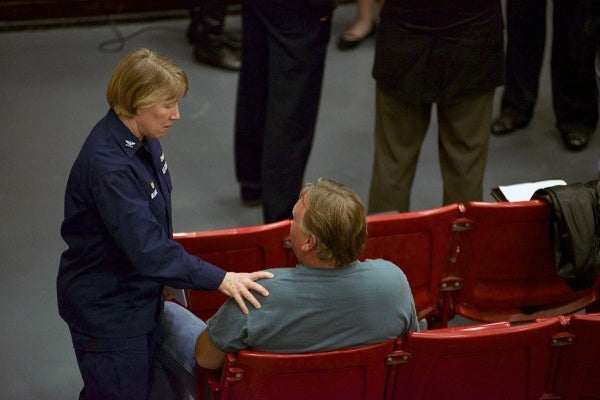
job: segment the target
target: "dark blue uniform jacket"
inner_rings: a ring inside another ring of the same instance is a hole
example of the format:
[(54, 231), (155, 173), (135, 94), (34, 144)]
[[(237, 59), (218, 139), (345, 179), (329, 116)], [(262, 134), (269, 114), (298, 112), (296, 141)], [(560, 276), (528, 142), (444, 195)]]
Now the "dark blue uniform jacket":
[(141, 143), (118, 118), (111, 109), (106, 116), (97, 123), (86, 140), (72, 168), (66, 188), (64, 218), (60, 232), (68, 247), (61, 257), (57, 283), (59, 313), (72, 329), (94, 337), (105, 338), (144, 335), (155, 327), (162, 310), (162, 289), (164, 284), (179, 288), (216, 289), (224, 279), (225, 271), (186, 253), (180, 245), (172, 240), (171, 199), (172, 186), (166, 160), (159, 140), (145, 138)]

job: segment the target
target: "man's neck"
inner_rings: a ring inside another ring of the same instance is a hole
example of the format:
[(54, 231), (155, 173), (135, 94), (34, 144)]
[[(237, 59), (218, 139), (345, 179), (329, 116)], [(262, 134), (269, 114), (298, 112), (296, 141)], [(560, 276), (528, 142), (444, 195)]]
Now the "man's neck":
[(309, 254), (308, 254), (299, 261), (302, 264), (315, 268), (332, 269), (336, 268), (336, 264), (331, 261), (326, 261), (322, 260), (315, 255), (313, 251)]

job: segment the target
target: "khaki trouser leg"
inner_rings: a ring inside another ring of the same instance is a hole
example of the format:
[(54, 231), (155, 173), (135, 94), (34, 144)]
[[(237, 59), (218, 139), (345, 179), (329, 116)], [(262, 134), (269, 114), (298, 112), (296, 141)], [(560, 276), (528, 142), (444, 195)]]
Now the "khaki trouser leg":
[(414, 178), (420, 151), (430, 121), (431, 105), (418, 106), (402, 102), (390, 95), (377, 88), (376, 93), (375, 140), (374, 162), (369, 195), (368, 210), (369, 214), (390, 211), (408, 211), (410, 204), (410, 193)]
[(483, 183), (488, 151), (494, 95), (494, 89), (482, 95), (471, 97), (455, 105), (438, 105), (439, 137), (439, 160), (444, 187), (443, 203), (448, 204), (459, 202), (465, 204), (469, 201), (483, 201)]

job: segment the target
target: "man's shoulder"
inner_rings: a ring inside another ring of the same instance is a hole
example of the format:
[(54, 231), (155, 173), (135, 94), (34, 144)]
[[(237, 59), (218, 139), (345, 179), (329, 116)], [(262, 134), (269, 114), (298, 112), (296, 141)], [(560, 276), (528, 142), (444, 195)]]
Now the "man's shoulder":
[(295, 268), (283, 267), (279, 268), (275, 268), (264, 270), (273, 273), (274, 277), (272, 278), (265, 278), (257, 280), (257, 282), (267, 289), (278, 286), (284, 282), (288, 280), (297, 272)]
[(380, 259), (367, 259), (362, 262), (363, 267), (365, 272), (371, 275), (376, 275), (393, 278), (394, 277), (401, 279), (407, 279), (405, 274), (400, 266), (397, 265), (390, 261), (384, 259), (378, 258)]
[(363, 264), (363, 266), (372, 268), (376, 268), (380, 270), (395, 270), (400, 269), (400, 267), (392, 262), (385, 259), (379, 258), (375, 259), (367, 259), (363, 261), (358, 261)]

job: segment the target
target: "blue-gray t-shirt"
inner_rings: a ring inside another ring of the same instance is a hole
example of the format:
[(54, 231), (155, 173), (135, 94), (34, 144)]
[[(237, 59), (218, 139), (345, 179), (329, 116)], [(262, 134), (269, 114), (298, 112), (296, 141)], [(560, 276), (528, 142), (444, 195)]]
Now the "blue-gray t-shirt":
[(294, 268), (280, 268), (268, 270), (276, 277), (259, 281), (271, 294), (265, 298), (258, 297), (262, 308), (256, 309), (249, 305), (250, 313), (245, 316), (234, 301), (230, 298), (207, 323), (211, 340), (220, 351), (231, 352), (247, 348), (264, 351), (283, 353), (320, 351), (365, 345), (381, 342), (419, 329), (413, 297), (406, 277), (400, 268), (388, 261), (377, 259), (354, 263), (348, 266), (332, 269), (317, 268), (300, 265)]

